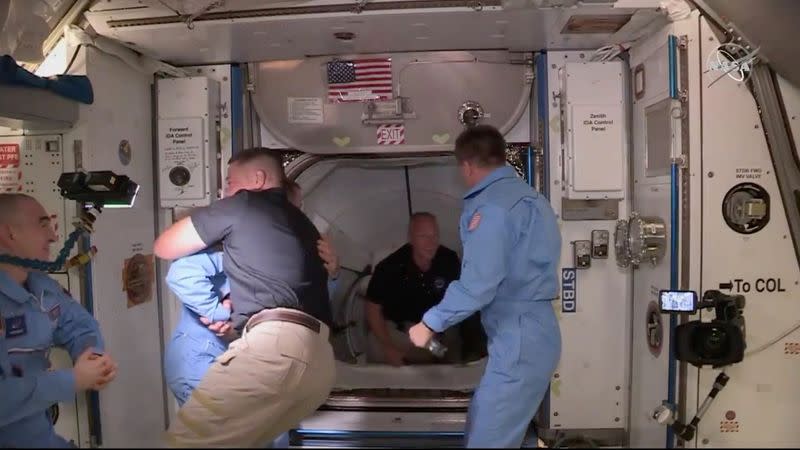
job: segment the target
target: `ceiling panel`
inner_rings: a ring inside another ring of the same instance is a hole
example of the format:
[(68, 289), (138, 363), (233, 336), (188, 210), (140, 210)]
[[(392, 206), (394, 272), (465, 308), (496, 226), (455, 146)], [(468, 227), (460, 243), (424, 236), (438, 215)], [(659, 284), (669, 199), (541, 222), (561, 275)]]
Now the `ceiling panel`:
[[(634, 38), (652, 28), (666, 23), (667, 19), (662, 13), (653, 9), (630, 9), (595, 6), (567, 9), (529, 9), (506, 11), (499, 7), (487, 7), (479, 11), (466, 8), (411, 9), (354, 13), (331, 13), (270, 17), (257, 17), (193, 22), (193, 30), (181, 23), (119, 27), (111, 28), (107, 22), (146, 17), (163, 17), (169, 14), (162, 8), (131, 8), (88, 12), (87, 17), (95, 31), (105, 36), (117, 39), (148, 55), (175, 65), (183, 65), (274, 60), (320, 55), (417, 51), (503, 49), (515, 51), (531, 51), (543, 49), (591, 49), (613, 42), (621, 42)], [(632, 15), (631, 20), (615, 34), (562, 34), (562, 29), (574, 14), (589, 15)], [(348, 42), (337, 40), (333, 35), (338, 32), (353, 32), (356, 38)], [(303, 2), (317, 6), (341, 0)], [(265, 2), (248, 2), (254, 7)]]

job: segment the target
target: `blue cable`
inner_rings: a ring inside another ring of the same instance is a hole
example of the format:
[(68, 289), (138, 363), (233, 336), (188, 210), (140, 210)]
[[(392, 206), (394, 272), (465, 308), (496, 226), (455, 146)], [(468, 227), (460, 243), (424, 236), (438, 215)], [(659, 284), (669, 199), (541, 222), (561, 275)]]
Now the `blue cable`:
[[(670, 289), (674, 290), (678, 288), (679, 279), (678, 275), (679, 217), (679, 166), (677, 162), (671, 164), (670, 179)], [(677, 363), (675, 357), (674, 333), (677, 326), (677, 316), (670, 313), (669, 328), (669, 337), (667, 403), (674, 408), (676, 400)], [(672, 99), (678, 99), (677, 68), (677, 37), (671, 34), (668, 38), (669, 90)], [(675, 447), (674, 430), (669, 426), (666, 433), (666, 448), (670, 449)]]

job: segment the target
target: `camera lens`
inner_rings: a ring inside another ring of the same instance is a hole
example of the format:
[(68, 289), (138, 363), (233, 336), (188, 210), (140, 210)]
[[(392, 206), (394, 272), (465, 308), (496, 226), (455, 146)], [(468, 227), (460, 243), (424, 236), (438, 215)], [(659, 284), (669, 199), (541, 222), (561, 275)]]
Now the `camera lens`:
[(697, 347), (700, 351), (699, 352), (704, 358), (720, 358), (728, 352), (729, 343), (728, 342), (728, 336), (725, 330), (719, 327), (711, 327), (704, 330), (698, 330), (697, 337)]

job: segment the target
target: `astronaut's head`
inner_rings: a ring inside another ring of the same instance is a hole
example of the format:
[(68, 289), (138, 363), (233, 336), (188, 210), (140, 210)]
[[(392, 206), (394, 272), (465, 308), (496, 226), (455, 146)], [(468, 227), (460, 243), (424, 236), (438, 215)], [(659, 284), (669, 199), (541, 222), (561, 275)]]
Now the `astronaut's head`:
[(408, 237), (411, 246), (415, 261), (429, 264), (435, 256), (438, 250), (440, 243), (440, 238), (439, 229), (436, 217), (432, 213), (426, 212), (417, 212), (412, 215), (409, 222)]
[(493, 170), (504, 165), (506, 160), (506, 143), (501, 133), (495, 128), (489, 125), (478, 125), (469, 128), (462, 132), (456, 140), (455, 149), (455, 155), (459, 164), (460, 173), (465, 184), (469, 188), (474, 186)]
[(260, 191), (283, 186), (286, 178), (283, 167), (282, 158), (279, 151), (266, 148), (253, 148), (240, 151), (229, 160), (224, 193), (225, 198), (234, 195), (241, 190), (253, 191)]
[(50, 261), (50, 245), (57, 240), (57, 235), (54, 229), (51, 217), (40, 203), (33, 197), (23, 194), (5, 194), (0, 194), (0, 252), (22, 258)]

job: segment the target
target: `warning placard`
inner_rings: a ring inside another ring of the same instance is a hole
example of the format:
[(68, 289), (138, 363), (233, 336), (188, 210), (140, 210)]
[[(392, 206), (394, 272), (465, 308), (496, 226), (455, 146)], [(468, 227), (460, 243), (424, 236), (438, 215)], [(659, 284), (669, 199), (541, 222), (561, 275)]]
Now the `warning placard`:
[(0, 144), (0, 192), (17, 192), (22, 190), (22, 174), (20, 168), (20, 149), (19, 144)]
[(19, 144), (0, 144), (0, 168), (6, 168), (10, 166), (17, 167), (19, 166), (20, 160)]
[(287, 99), (288, 107), (288, 122), (292, 124), (324, 124), (324, 119), (323, 101), (322, 98), (306, 97), (290, 97)]

